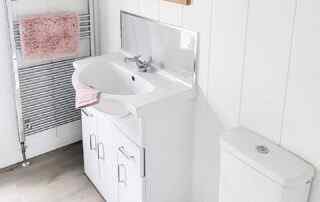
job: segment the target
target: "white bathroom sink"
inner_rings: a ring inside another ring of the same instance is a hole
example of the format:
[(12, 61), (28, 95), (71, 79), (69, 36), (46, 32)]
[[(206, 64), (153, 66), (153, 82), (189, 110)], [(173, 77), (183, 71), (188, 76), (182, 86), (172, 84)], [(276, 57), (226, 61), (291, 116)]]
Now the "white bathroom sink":
[(124, 117), (130, 113), (138, 116), (139, 112), (143, 111), (142, 109), (152, 103), (163, 101), (167, 98), (186, 92), (192, 96), (192, 87), (178, 81), (161, 73), (161, 70), (150, 73), (145, 73), (139, 72), (137, 67), (132, 63), (125, 63), (124, 60), (125, 56), (121, 53), (111, 53), (109, 54), (97, 57), (92, 57), (74, 62), (75, 71), (73, 75), (73, 83), (77, 82), (95, 89), (100, 92), (99, 103), (94, 106), (97, 108), (112, 116), (119, 117)]
[(133, 95), (144, 94), (152, 92), (154, 88), (149, 82), (139, 76), (134, 74), (131, 72), (125, 70), (125, 69), (118, 65), (110, 62), (103, 66), (93, 65), (89, 68), (85, 68), (84, 70), (80, 72), (79, 76), (79, 80), (81, 83), (96, 89), (100, 92), (107, 94), (114, 95)]

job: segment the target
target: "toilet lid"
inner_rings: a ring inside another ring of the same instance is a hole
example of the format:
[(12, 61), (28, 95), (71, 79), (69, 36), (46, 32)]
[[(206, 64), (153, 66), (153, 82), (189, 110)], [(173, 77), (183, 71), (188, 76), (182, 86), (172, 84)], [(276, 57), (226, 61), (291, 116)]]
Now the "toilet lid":
[(261, 173), (284, 186), (288, 186), (299, 183), (305, 183), (309, 181), (313, 178), (315, 172), (313, 166), (312, 166), (301, 158), (294, 154), (275, 144), (256, 133), (242, 127), (238, 127), (226, 132), (221, 138), (220, 142), (221, 146), (221, 149), (226, 150), (230, 153)]

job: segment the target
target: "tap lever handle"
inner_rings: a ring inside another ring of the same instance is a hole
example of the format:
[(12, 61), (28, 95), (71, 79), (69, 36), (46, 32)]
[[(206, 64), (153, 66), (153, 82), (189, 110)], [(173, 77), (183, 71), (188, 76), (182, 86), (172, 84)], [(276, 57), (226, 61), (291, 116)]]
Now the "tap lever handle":
[(143, 56), (142, 55), (138, 55), (133, 57), (135, 59), (139, 59)]
[(142, 56), (140, 55), (138, 55), (131, 58), (129, 57), (125, 57), (124, 60), (126, 63), (129, 62), (135, 62), (139, 61)]
[(149, 58), (148, 56), (148, 61), (147, 59), (146, 64), (150, 65), (153, 61), (153, 59), (151, 55)]

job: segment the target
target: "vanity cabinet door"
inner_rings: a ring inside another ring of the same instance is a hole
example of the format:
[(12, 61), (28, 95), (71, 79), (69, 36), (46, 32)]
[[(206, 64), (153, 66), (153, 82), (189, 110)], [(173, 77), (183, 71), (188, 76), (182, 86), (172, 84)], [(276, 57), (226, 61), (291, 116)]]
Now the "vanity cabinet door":
[(97, 185), (99, 182), (99, 171), (97, 153), (97, 141), (98, 139), (96, 131), (96, 120), (94, 112), (89, 109), (82, 109), (82, 124), (83, 142), (84, 164), (84, 169), (86, 174), (93, 184)]
[(98, 146), (98, 156), (100, 169), (101, 185), (100, 183), (101, 189), (101, 193), (108, 202), (118, 202), (117, 193), (117, 152), (116, 148), (117, 144), (117, 135), (114, 134), (114, 129), (113, 125), (110, 120), (102, 116), (100, 116), (98, 122), (99, 141)]
[(141, 153), (140, 149), (126, 138), (119, 135), (121, 139), (121, 141), (118, 146), (118, 159), (117, 163), (118, 171), (118, 194), (119, 202), (143, 202), (143, 179), (141, 175), (142, 174)]

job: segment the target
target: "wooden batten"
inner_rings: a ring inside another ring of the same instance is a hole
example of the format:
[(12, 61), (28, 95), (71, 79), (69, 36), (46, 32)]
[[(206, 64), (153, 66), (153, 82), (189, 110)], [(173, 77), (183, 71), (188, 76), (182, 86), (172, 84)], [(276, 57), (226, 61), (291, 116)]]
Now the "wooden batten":
[(164, 0), (166, 1), (173, 2), (174, 3), (186, 5), (190, 5), (192, 1), (193, 0)]

